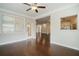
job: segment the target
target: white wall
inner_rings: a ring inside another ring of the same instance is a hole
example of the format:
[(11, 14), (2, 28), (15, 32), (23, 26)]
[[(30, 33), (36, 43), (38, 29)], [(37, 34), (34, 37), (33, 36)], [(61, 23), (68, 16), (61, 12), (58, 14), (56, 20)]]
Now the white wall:
[[(35, 34), (36, 34), (35, 29), (36, 28), (35, 25), (36, 25), (35, 20), (31, 18), (28, 17), (24, 17), (24, 16), (17, 15), (17, 13), (16, 14), (10, 13), (10, 12), (6, 12), (6, 11), (5, 12), (4, 11), (0, 11), (0, 25), (1, 25), (2, 15), (10, 15), (10, 16), (14, 16), (16, 20), (15, 20), (16, 26), (15, 26), (16, 28), (14, 33), (2, 33), (2, 32), (0, 32), (0, 45), (3, 45), (3, 44), (13, 43), (13, 42), (23, 41), (23, 40), (26, 40), (30, 38), (35, 38), (36, 36)], [(32, 23), (32, 36), (30, 37), (27, 36), (27, 31), (26, 30), (27, 29), (26, 27), (25, 24), (27, 24), (27, 22), (29, 22)], [(16, 26), (17, 26), (17, 27)], [(1, 29), (1, 28), (0, 28)]]
[[(25, 35), (29, 38), (36, 38), (36, 21), (33, 19), (29, 18), (29, 19), (25, 21), (25, 31), (27, 34)], [(31, 33), (32, 31), (31, 36), (28, 36), (27, 28), (27, 24), (28, 25), (31, 24)]]
[[(0, 21), (0, 34), (1, 32), (1, 20)], [(1, 15), (0, 14), (0, 19), (1, 19)]]
[(68, 47), (79, 50), (79, 23), (77, 23), (77, 30), (61, 30), (60, 27), (60, 23), (61, 19), (59, 18), (73, 15), (77, 15), (78, 17), (77, 18), (77, 22), (79, 22), (79, 6), (75, 6), (73, 7), (63, 9), (62, 7), (62, 9), (55, 12), (51, 14), (51, 43), (53, 43), (58, 44), (63, 46)]

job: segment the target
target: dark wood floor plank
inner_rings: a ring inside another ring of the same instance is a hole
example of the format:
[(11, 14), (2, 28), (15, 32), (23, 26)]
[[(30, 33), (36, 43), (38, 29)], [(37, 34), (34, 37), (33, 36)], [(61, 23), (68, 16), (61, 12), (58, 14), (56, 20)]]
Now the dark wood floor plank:
[(79, 56), (79, 51), (78, 51), (68, 48), (61, 46), (53, 44), (47, 45), (49, 46), (45, 45), (38, 44), (34, 41), (36, 40), (25, 40), (25, 41), (14, 43), (0, 46), (0, 56)]

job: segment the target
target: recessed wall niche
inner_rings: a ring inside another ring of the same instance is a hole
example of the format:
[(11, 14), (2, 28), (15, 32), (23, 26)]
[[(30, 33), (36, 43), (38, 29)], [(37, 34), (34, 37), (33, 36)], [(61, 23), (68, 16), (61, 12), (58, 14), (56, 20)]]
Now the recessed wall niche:
[(64, 30), (77, 30), (77, 15), (72, 15), (74, 16), (70, 16), (61, 18), (61, 29)]

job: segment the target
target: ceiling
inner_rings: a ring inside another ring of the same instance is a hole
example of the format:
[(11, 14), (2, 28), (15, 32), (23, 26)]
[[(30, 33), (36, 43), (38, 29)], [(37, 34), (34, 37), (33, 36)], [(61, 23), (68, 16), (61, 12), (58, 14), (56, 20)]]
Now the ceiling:
[(37, 17), (41, 15), (45, 14), (49, 12), (51, 12), (57, 9), (69, 6), (76, 5), (78, 4), (76, 3), (38, 3), (38, 5), (42, 5), (46, 6), (46, 9), (37, 9), (40, 11), (37, 13), (31, 10), (30, 11), (26, 11), (26, 8), (27, 10), (30, 6), (25, 5), (22, 3), (0, 3), (0, 10), (2, 8), (3, 9), (12, 11), (18, 13), (26, 15), (32, 17)]

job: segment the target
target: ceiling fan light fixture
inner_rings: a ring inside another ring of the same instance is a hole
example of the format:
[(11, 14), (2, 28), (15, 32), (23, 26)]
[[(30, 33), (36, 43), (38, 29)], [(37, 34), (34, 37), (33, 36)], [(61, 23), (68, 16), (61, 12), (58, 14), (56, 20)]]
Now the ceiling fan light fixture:
[(36, 10), (38, 8), (36, 6), (32, 6), (32, 10)]
[(43, 9), (47, 7), (45, 6), (41, 6), (43, 5), (39, 6), (38, 7), (37, 3), (30, 4), (26, 3), (23, 4), (27, 5), (31, 7), (25, 11), (27, 11), (32, 10), (36, 12), (37, 13), (38, 13), (38, 9), (41, 8)]

